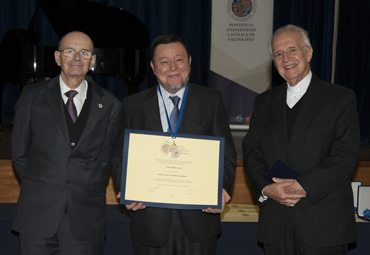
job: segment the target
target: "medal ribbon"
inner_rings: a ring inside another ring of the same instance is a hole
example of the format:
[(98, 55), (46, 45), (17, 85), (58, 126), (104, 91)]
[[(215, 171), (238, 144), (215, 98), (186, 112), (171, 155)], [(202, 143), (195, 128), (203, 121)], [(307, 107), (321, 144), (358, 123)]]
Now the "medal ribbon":
[(175, 134), (174, 133), (171, 127), (170, 122), (165, 104), (161, 91), (160, 87), (159, 89), (160, 84), (158, 87), (159, 92), (161, 96), (165, 110), (167, 121), (170, 131), (172, 139), (176, 139), (178, 133), (182, 118), (183, 113), (186, 100), (187, 96), (188, 88), (188, 84), (186, 84), (184, 93), (181, 104), (180, 110), (176, 127)]

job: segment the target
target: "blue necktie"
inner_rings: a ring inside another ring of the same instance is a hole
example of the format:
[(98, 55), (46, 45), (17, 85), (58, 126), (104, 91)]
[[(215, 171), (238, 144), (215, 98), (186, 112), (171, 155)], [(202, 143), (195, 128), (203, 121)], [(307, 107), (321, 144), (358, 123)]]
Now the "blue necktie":
[[(177, 96), (173, 96), (175, 97), (169, 97), (172, 101), (174, 105), (174, 107), (170, 115), (170, 123), (172, 131), (175, 135), (177, 123), (179, 112), (178, 103), (179, 105), (180, 98)], [(168, 133), (170, 131), (169, 127), (168, 129)]]
[(65, 94), (68, 98), (67, 103), (66, 101), (66, 106), (69, 113), (73, 121), (73, 123), (75, 123), (77, 119), (77, 112), (76, 107), (73, 101), (73, 99), (78, 92), (74, 90), (71, 90), (65, 93)]

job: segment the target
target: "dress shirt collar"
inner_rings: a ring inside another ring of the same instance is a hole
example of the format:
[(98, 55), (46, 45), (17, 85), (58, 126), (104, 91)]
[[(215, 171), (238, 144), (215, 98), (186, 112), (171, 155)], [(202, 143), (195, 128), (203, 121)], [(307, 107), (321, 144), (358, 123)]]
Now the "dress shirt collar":
[[(174, 94), (172, 94), (165, 90), (161, 84), (159, 84), (159, 88), (162, 94), (164, 100), (169, 99), (167, 100), (171, 100), (168, 98), (171, 97), (177, 96), (181, 99), (183, 99), (184, 94), (185, 90), (185, 87), (182, 88)], [(181, 104), (182, 100), (180, 100), (179, 105), (180, 108)]]
[[(87, 81), (85, 80), (75, 89), (74, 90), (78, 92), (77, 96), (78, 94), (84, 101), (87, 97)], [(65, 93), (71, 90), (64, 82), (61, 77), (62, 76), (59, 76), (59, 80), (61, 92), (62, 96), (66, 97)]]
[(157, 91), (158, 102), (159, 108), (162, 127), (163, 132), (168, 132), (168, 121), (166, 115), (166, 110), (168, 115), (169, 114), (171, 113), (174, 107), (172, 100), (168, 97), (172, 96), (172, 97), (176, 95), (181, 99), (178, 106), (180, 110), (182, 108), (181, 107), (185, 90), (185, 87), (181, 89), (176, 93), (175, 94), (171, 94), (164, 89), (161, 85), (159, 85)]

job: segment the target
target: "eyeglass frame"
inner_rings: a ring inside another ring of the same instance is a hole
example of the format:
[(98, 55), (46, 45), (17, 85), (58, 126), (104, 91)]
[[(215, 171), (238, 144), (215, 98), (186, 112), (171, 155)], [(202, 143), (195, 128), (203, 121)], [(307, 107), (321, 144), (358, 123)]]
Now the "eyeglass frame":
[[(90, 59), (95, 55), (90, 51), (86, 50), (82, 49), (83, 50), (77, 51), (76, 49), (70, 48), (69, 48), (62, 50), (58, 50), (58, 52), (63, 52), (63, 56), (69, 58), (70, 58), (74, 57), (77, 53), (78, 52), (80, 57), (84, 59)], [(85, 57), (81, 56), (81, 52), (87, 52), (91, 53), (91, 56), (88, 58), (83, 58)], [(74, 51), (74, 52), (73, 56), (69, 56), (71, 57), (65, 55), (64, 52), (65, 51), (67, 50)]]

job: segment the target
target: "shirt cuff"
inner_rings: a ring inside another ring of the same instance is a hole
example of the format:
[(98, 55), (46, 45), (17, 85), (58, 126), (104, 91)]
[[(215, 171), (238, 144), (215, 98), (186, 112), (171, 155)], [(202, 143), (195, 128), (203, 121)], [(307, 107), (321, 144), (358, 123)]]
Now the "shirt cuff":
[(263, 194), (263, 190), (262, 189), (261, 195), (262, 196), (260, 196), (258, 201), (262, 203), (263, 202), (267, 200), (269, 198)]

